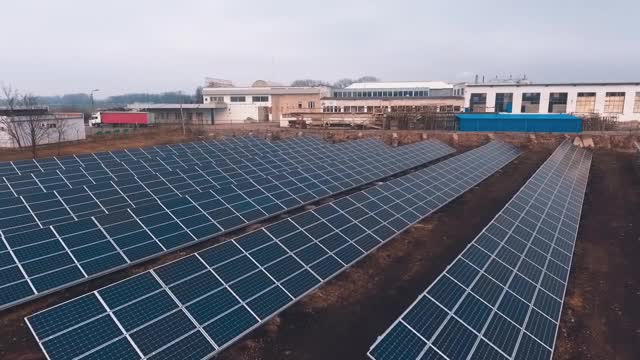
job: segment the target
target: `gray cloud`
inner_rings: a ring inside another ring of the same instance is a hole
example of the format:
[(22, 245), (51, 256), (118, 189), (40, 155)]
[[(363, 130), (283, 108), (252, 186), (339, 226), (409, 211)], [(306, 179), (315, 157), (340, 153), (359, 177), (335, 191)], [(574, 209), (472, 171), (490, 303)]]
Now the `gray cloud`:
[(102, 96), (135, 91), (192, 90), (207, 76), (226, 78), (242, 85), (261, 78), (287, 83), (296, 78), (316, 78), (329, 80), (371, 74), (387, 80), (469, 80), (477, 73), (489, 76), (526, 73), (533, 81), (603, 81), (640, 80), (640, 54), (635, 15), (640, 12), (640, 3), (633, 1), (608, 1), (542, 0), (531, 2), (458, 0), (449, 2), (415, 1), (333, 1), (311, 2), (286, 0), (260, 1), (201, 0), (163, 1), (137, 0), (84, 1), (68, 0), (21, 0), (2, 3), (4, 37), (0, 44), (0, 81), (42, 95), (82, 92), (98, 87)]

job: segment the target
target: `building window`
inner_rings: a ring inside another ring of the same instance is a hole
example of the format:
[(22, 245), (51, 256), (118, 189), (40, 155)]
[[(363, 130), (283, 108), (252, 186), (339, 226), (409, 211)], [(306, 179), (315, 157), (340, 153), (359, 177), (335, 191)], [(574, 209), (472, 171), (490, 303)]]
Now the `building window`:
[(540, 93), (522, 93), (522, 98), (521, 113), (539, 113), (540, 97)]
[(298, 104), (298, 109), (302, 109), (303, 107), (302, 108), (302, 104), (300, 101)]
[(313, 101), (309, 101), (308, 104), (308, 108), (310, 109), (314, 109), (315, 107), (315, 102)]
[(512, 112), (513, 98), (513, 93), (496, 93), (495, 106), (495, 112), (503, 112), (510, 113)]
[(568, 93), (564, 92), (565, 93), (553, 93), (553, 91), (550, 95), (548, 109), (548, 113), (566, 113), (567, 109), (567, 105)]
[(576, 109), (576, 113), (595, 113), (596, 94), (595, 92), (577, 92)]
[(246, 102), (246, 97), (244, 96), (231, 96), (230, 98), (230, 102)]
[(211, 96), (213, 97), (209, 97), (209, 101), (212, 102), (224, 102), (224, 98), (220, 96)]
[(48, 128), (57, 128), (57, 124), (53, 123), (49, 123), (48, 125), (47, 123)]
[(634, 109), (634, 113), (640, 113), (640, 92), (636, 92), (635, 98)]
[(619, 114), (624, 112), (625, 92), (607, 92), (605, 99), (605, 104), (604, 113), (617, 113)]
[(485, 93), (472, 93), (470, 99), (470, 106), (471, 112), (486, 112), (486, 102), (487, 94)]
[(269, 101), (269, 97), (267, 96), (253, 96), (252, 98), (252, 102), (267, 102)]

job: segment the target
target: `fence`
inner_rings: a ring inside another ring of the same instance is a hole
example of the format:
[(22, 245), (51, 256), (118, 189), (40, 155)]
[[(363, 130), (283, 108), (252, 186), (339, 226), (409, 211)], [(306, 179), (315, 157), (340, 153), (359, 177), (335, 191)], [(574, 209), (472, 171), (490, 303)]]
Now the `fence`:
[(458, 128), (458, 123), (456, 117), (457, 112), (391, 112), (389, 113), (385, 113), (381, 121), (382, 122), (381, 127), (384, 129), (411, 130), (429, 130), (456, 131)]
[(603, 116), (599, 114), (572, 114), (583, 120), (583, 131), (607, 131), (618, 130), (620, 123), (618, 120), (617, 116)]

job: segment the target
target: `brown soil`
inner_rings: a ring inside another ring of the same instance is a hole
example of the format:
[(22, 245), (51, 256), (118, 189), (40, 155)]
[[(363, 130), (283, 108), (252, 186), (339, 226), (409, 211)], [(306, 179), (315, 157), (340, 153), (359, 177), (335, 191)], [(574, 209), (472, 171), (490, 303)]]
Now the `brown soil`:
[[(506, 203), (551, 152), (546, 150), (529, 150), (497, 174), (363, 259), (354, 266), (221, 353), (219, 359), (365, 359), (367, 350), (374, 341), (445, 268)], [(635, 177), (631, 165), (632, 155), (598, 150), (595, 155), (563, 313), (554, 358), (558, 360), (589, 359), (640, 359), (640, 266), (634, 263), (640, 256), (640, 222), (633, 221), (640, 211), (640, 180)], [(37, 311), (107, 285), (113, 282), (222, 240), (218, 238), (181, 251), (62, 291), (0, 313), (0, 359), (42, 359), (43, 356), (22, 318)]]
[[(38, 147), (37, 157), (40, 158), (78, 154), (82, 154), (123, 149), (167, 144), (171, 144), (194, 140), (196, 138), (189, 135), (183, 137), (180, 130), (163, 128), (158, 130), (146, 129), (139, 130), (140, 133), (124, 135), (112, 135), (104, 137), (91, 136), (87, 140), (76, 142), (63, 144), (59, 146), (55, 144), (42, 146)], [(29, 149), (20, 150), (10, 149), (0, 149), (0, 161), (9, 161), (27, 159), (33, 158), (32, 154)]]
[(587, 194), (583, 209), (581, 224), (574, 254), (569, 285), (567, 292), (554, 356), (555, 360), (601, 359), (640, 359), (640, 222), (638, 217), (640, 213), (640, 178), (634, 175), (632, 164), (633, 155), (608, 152), (595, 152)]

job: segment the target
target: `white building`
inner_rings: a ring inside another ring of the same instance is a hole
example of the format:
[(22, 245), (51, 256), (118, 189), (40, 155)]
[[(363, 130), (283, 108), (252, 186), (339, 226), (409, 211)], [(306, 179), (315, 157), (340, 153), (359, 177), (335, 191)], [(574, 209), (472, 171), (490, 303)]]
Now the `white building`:
[(257, 81), (252, 87), (207, 87), (203, 89), (203, 104), (219, 104), (214, 114), (214, 124), (227, 123), (233, 123), (279, 121), (291, 113), (298, 111), (319, 111), (321, 97), (329, 94), (329, 89), (324, 87), (301, 87), (271, 86), (263, 81)]
[(343, 89), (333, 89), (331, 97), (322, 98), (322, 106), (323, 112), (334, 113), (378, 113), (398, 111), (418, 111), (449, 112), (460, 111), (464, 104), (463, 100), (464, 86), (452, 84), (440, 81), (411, 81), (407, 82), (373, 82), (355, 83)]
[(621, 121), (627, 121), (640, 120), (640, 83), (583, 83), (529, 84), (468, 84), (464, 95), (465, 101), (463, 106), (473, 112), (501, 112), (524, 113), (557, 113), (582, 114), (599, 114), (603, 116), (616, 117)]
[(0, 147), (9, 148), (17, 148), (19, 139), (22, 147), (30, 146), (32, 137), (29, 130), (31, 129), (30, 122), (39, 127), (36, 132), (37, 144), (40, 145), (56, 143), (60, 140), (62, 142), (82, 140), (86, 139), (84, 120), (84, 115), (81, 113), (46, 113), (48, 114), (28, 115), (22, 115), (12, 116), (0, 115)]
[(333, 97), (338, 98), (397, 98), (420, 97), (434, 97), (463, 96), (464, 87), (440, 81), (407, 81), (405, 82), (369, 82), (355, 83), (343, 89), (333, 90)]

